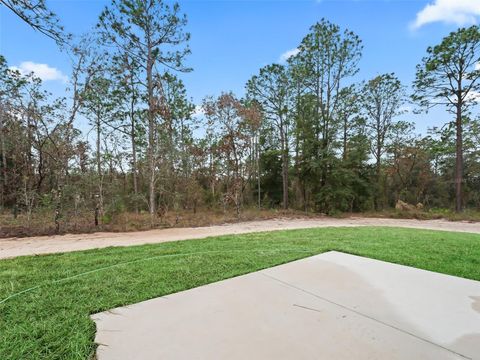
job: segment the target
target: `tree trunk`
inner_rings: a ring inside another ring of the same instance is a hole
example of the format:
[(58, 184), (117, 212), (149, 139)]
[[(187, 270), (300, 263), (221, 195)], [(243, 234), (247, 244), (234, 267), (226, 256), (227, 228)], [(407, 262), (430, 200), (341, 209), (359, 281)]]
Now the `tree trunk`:
[(256, 162), (257, 181), (258, 209), (261, 209), (261, 188), (260, 169), (260, 162), (259, 155), (260, 157), (259, 146), (259, 142), (258, 133), (255, 138), (255, 142)]
[(149, 183), (149, 208), (151, 220), (151, 226), (153, 226), (156, 212), (155, 195), (155, 156), (154, 154), (155, 138), (154, 134), (155, 130), (155, 107), (153, 89), (154, 85), (152, 76), (153, 66), (153, 60), (152, 47), (148, 43), (148, 55), (146, 71), (147, 71), (147, 80), (148, 102), (149, 107), (148, 112), (148, 159), (150, 176)]
[(5, 137), (4, 133), (3, 114), (2, 109), (0, 109), (0, 150), (2, 154), (2, 186), (0, 196), (0, 206), (3, 210), (5, 203), (4, 195), (5, 197), (5, 188), (6, 190), (8, 185), (7, 182), (8, 182), (7, 177), (7, 161), (6, 154)]
[(212, 197), (213, 199), (215, 196), (215, 174), (214, 161), (213, 156), (212, 147), (210, 147), (210, 152), (209, 156), (210, 164), (210, 182)]
[(380, 210), (380, 200), (381, 180), (381, 148), (382, 147), (378, 146), (376, 152), (376, 183), (377, 189), (374, 196), (374, 206), (376, 211)]
[(463, 210), (462, 192), (463, 172), (463, 137), (462, 114), (462, 105), (460, 101), (457, 105), (456, 114), (456, 156), (455, 179), (455, 211), (458, 213)]
[(346, 116), (345, 115), (343, 126), (343, 152), (342, 156), (344, 162), (345, 161), (347, 160), (347, 145), (348, 127), (348, 120)]
[(97, 114), (96, 131), (96, 158), (97, 172), (98, 180), (99, 202), (99, 211), (100, 215), (103, 215), (103, 177), (101, 165), (101, 133), (100, 116), (101, 115)]
[(281, 143), (282, 165), (282, 186), (283, 198), (282, 205), (284, 210), (288, 209), (288, 152), (288, 146), (284, 127), (283, 120), (280, 121)]
[(289, 150), (285, 149), (282, 152), (282, 172), (283, 192), (283, 208), (284, 210), (288, 209), (289, 204), (288, 203), (289, 200), (288, 197), (288, 151)]
[(134, 209), (137, 214), (138, 212), (138, 188), (137, 169), (137, 165), (136, 142), (136, 138), (135, 125), (133, 105), (132, 103), (131, 122), (131, 133), (132, 159), (132, 168), (133, 186), (133, 190), (135, 198), (134, 201)]

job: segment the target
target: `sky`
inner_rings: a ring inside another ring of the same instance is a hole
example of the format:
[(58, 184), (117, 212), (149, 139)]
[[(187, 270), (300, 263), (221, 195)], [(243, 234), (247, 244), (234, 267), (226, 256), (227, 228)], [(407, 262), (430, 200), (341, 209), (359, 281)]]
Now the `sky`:
[[(179, 0), (179, 5), (188, 18), (187, 31), (191, 33), (190, 45), (192, 52), (187, 61), (187, 65), (193, 68), (193, 72), (180, 75), (194, 104), (199, 104), (206, 95), (218, 95), (223, 91), (232, 91), (241, 97), (244, 93), (244, 86), (247, 80), (263, 66), (276, 62), (281, 62), (293, 52), (312, 25), (324, 18), (354, 32), (362, 39), (364, 48), (357, 80), (367, 80), (379, 74), (394, 72), (410, 92), (415, 75), (415, 68), (425, 54), (428, 47), (439, 43), (443, 37), (460, 26), (466, 26), (477, 23), (480, 19), (480, 0), (207, 0)], [(32, 29), (0, 4), (0, 54), (6, 57), (9, 65), (25, 71), (33, 71), (44, 80), (45, 88), (56, 95), (64, 96), (70, 70), (69, 58), (60, 51), (52, 40)], [(46, 0), (47, 6), (57, 14), (68, 32), (78, 35), (87, 32), (96, 24), (99, 13), (111, 1), (97, 0)], [(428, 127), (439, 126), (450, 120), (450, 115), (445, 110), (439, 108), (427, 114), (406, 114), (402, 118), (414, 122), (418, 133), (425, 134)], [(413, 109), (412, 104), (404, 109)]]

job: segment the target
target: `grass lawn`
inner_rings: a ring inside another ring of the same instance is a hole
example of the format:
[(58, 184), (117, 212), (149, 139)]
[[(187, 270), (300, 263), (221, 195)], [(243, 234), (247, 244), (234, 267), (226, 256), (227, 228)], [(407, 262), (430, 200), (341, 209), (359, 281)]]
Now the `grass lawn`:
[(94, 353), (95, 325), (89, 318), (90, 314), (156, 297), (258, 270), (327, 251), (335, 250), (453, 275), (480, 280), (480, 235), (409, 229), (360, 227), (362, 228), (330, 228), (283, 231), (214, 237), (205, 239), (120, 248), (111, 248), (70, 253), (23, 257), (0, 261), (0, 359), (89, 359)]

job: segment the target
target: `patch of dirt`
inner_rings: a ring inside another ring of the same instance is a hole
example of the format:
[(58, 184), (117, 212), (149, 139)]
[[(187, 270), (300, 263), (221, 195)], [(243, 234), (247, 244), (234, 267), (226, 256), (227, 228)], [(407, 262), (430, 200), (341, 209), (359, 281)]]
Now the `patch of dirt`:
[(480, 223), (462, 222), (451, 222), (444, 220), (389, 219), (383, 218), (361, 218), (357, 217), (345, 218), (337, 218), (322, 217), (318, 218), (288, 219), (283, 218), (235, 223), (202, 227), (194, 227), (159, 229), (138, 232), (110, 233), (74, 234), (20, 238), (10, 238), (0, 239), (0, 259), (28, 255), (67, 252), (114, 246), (125, 246), (167, 242), (172, 241), (204, 238), (210, 236), (215, 236), (233, 234), (241, 234), (255, 232), (293, 229), (327, 227), (382, 226), (402, 227), (437, 230), (480, 233)]

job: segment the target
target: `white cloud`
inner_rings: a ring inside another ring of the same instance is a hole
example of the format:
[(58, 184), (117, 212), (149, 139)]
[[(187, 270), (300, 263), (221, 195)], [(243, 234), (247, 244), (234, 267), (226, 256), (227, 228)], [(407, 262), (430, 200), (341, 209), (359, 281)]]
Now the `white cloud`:
[(43, 81), (54, 81), (58, 80), (64, 82), (68, 82), (68, 77), (59, 70), (53, 67), (51, 67), (47, 64), (36, 63), (31, 61), (26, 61), (17, 66), (12, 66), (10, 69), (19, 71), (20, 73), (24, 75), (28, 74), (32, 72), (39, 78)]
[(480, 70), (480, 63), (476, 63), (478, 64), (475, 64), (475, 69), (476, 71)]
[(294, 49), (289, 50), (285, 52), (280, 56), (279, 61), (281, 63), (285, 63), (289, 58), (298, 54), (300, 50), (298, 48), (294, 48)]
[(415, 21), (411, 25), (411, 29), (417, 29), (429, 23), (440, 22), (448, 24), (454, 24), (459, 26), (476, 23), (477, 19), (480, 15), (480, 0), (434, 0), (433, 2), (425, 6), (422, 10), (417, 13)]

